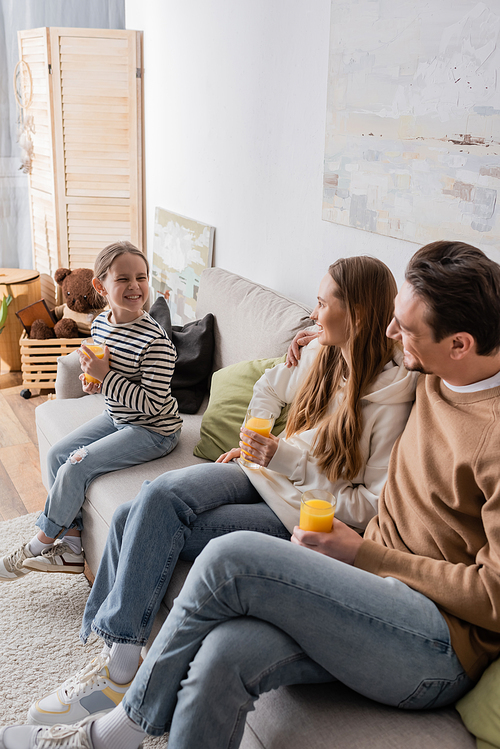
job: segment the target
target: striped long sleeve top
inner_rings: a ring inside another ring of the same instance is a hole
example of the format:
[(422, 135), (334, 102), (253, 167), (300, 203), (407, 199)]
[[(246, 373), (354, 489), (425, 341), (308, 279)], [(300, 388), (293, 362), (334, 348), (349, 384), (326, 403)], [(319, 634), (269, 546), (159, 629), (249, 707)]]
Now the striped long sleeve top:
[(145, 312), (138, 318), (130, 323), (114, 324), (109, 321), (110, 313), (108, 309), (95, 318), (92, 325), (92, 337), (100, 344), (107, 345), (110, 351), (110, 370), (102, 382), (101, 391), (105, 397), (107, 410), (116, 423), (140, 426), (165, 435), (172, 434), (180, 428), (182, 421), (179, 415), (177, 402), (171, 393), (170, 385), (177, 356), (174, 346), (161, 326), (157, 323)]

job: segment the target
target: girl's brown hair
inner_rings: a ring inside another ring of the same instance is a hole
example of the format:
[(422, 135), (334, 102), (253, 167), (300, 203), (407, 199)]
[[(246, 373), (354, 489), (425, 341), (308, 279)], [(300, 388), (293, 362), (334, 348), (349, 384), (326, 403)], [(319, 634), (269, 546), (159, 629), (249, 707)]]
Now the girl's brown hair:
[[(337, 294), (347, 313), (350, 369), (339, 348), (334, 346), (322, 346), (315, 363), (292, 403), (287, 421), (286, 437), (318, 426), (313, 446), (313, 453), (320, 469), (330, 481), (355, 478), (363, 465), (359, 444), (363, 427), (361, 399), (371, 383), (393, 356), (395, 341), (386, 337), (386, 330), (393, 316), (394, 299), (397, 292), (396, 282), (389, 268), (379, 260), (365, 256), (338, 259), (328, 270), (338, 288)], [(330, 411), (335, 398), (337, 407)]]
[(94, 276), (102, 282), (105, 278), (108, 272), (110, 267), (116, 258), (127, 253), (138, 255), (143, 259), (146, 265), (147, 273), (149, 276), (149, 264), (146, 255), (142, 252), (134, 245), (128, 241), (122, 240), (110, 244), (100, 251), (94, 263)]

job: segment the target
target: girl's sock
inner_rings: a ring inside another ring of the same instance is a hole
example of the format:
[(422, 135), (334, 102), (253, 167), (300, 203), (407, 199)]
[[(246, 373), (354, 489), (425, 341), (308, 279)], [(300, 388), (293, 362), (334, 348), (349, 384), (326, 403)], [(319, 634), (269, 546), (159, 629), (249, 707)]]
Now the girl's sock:
[(36, 535), (29, 543), (28, 545), (31, 552), (34, 556), (39, 556), (44, 550), (53, 547), (53, 542), (46, 544), (40, 541)]
[(109, 655), (110, 656), (109, 669), (111, 679), (119, 684), (126, 684), (134, 678), (138, 667), (142, 646), (133, 644), (113, 643)]
[(69, 545), (73, 553), (77, 555), (82, 553), (82, 549), (81, 540), (81, 536), (76, 536), (64, 535), (63, 541)]
[(137, 749), (147, 734), (128, 717), (120, 703), (117, 707), (104, 716), (100, 718), (92, 725), (91, 732), (91, 739), (95, 749)]

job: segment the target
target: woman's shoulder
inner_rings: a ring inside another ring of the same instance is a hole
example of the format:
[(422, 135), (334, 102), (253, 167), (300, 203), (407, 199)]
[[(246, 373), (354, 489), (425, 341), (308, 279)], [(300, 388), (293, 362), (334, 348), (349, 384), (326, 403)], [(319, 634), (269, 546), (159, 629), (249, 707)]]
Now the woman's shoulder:
[(371, 384), (364, 398), (372, 403), (393, 404), (412, 402), (415, 398), (415, 393), (418, 377), (418, 373), (409, 371), (405, 368), (403, 361), (403, 353), (398, 349), (396, 349), (391, 360)]

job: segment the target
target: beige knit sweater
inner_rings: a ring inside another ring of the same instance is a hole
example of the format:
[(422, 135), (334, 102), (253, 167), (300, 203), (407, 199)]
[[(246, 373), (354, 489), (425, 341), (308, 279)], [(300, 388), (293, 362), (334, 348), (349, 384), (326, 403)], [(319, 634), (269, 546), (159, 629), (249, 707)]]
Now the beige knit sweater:
[(396, 443), (390, 460), (388, 479), (379, 499), (379, 515), (369, 523), (354, 565), (383, 577), (395, 577), (434, 601), (447, 621), (454, 650), (470, 677), (476, 679), (500, 650), (500, 387), (467, 394), (450, 391), (437, 376), (427, 375), (419, 378), (416, 401), (404, 432)]

